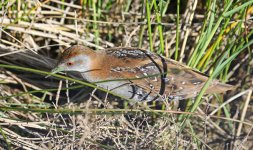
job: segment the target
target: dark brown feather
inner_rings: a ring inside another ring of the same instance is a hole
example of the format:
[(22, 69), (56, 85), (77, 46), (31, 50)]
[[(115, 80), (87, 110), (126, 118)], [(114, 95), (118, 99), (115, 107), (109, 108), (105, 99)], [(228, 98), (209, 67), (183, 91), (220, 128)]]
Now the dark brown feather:
[[(208, 79), (208, 77), (182, 64), (175, 61), (155, 54), (141, 49), (135, 48), (113, 48), (115, 49), (104, 50), (109, 57), (113, 56), (113, 59), (119, 59), (113, 61), (122, 63), (111, 64), (110, 67), (111, 76), (117, 76), (121, 79), (129, 79), (133, 85), (135, 85), (141, 88), (146, 91), (150, 91), (152, 95), (164, 96), (169, 97), (175, 99), (184, 99), (194, 97), (198, 94)], [(221, 93), (234, 88), (233, 86), (226, 84), (221, 83), (216, 80), (213, 80), (206, 91), (206, 93)], [(109, 62), (112, 59), (107, 58)]]

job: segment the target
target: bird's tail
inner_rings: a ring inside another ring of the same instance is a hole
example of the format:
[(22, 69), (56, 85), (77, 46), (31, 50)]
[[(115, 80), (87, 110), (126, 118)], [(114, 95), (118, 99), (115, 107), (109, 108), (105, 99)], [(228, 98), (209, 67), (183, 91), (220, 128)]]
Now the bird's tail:
[(236, 86), (231, 85), (223, 83), (218, 82), (220, 81), (215, 81), (211, 84), (213, 85), (210, 85), (208, 89), (205, 93), (207, 94), (216, 93), (223, 93), (227, 91), (236, 89)]

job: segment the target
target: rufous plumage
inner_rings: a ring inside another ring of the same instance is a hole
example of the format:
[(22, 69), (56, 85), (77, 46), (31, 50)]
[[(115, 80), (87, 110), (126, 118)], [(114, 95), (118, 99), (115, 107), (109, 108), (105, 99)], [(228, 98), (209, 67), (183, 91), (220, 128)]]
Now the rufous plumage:
[[(148, 101), (168, 99), (173, 99), (180, 100), (195, 97), (200, 91), (205, 83), (209, 78), (203, 74), (180, 63), (173, 60), (143, 49), (138, 48), (126, 47), (113, 48), (102, 50), (98, 50), (96, 51), (84, 46), (76, 45), (65, 50), (62, 54), (56, 66), (52, 72), (56, 73), (62, 71), (73, 71), (80, 72), (84, 79), (90, 82), (98, 83), (96, 85), (129, 99), (133, 99), (135, 101)], [(209, 86), (205, 93), (221, 93), (234, 88), (234, 86), (222, 83), (217, 80), (213, 80)], [(107, 82), (99, 82), (107, 80)]]

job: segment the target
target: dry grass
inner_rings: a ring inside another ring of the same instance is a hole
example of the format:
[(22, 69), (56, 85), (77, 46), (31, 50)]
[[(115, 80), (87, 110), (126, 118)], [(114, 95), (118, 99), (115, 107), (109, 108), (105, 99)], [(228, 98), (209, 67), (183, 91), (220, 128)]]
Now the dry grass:
[[(33, 70), (28, 70), (20, 67), (31, 68), (44, 71), (52, 69), (60, 52), (70, 45), (77, 44), (85, 45), (97, 49), (103, 49), (107, 47), (125, 46), (140, 47), (153, 50), (169, 57), (175, 58), (182, 62), (189, 62), (194, 52), (202, 31), (207, 12), (203, 3), (189, 0), (181, 5), (180, 23), (176, 24), (176, 2), (171, 2), (162, 14), (160, 24), (153, 7), (150, 18), (146, 19), (144, 2), (139, 0), (130, 2), (124, 1), (97, 1), (97, 3), (81, 1), (71, 1), (67, 2), (58, 0), (34, 1), (18, 1), (2, 1), (0, 17), (0, 100), (0, 144), (3, 149), (148, 149), (251, 149), (253, 137), (252, 130), (252, 97), (253, 73), (252, 46), (238, 55), (219, 77), (223, 80), (238, 86), (236, 91), (229, 92), (224, 95), (213, 95), (203, 98), (202, 102), (193, 114), (188, 111), (194, 100), (181, 101), (178, 107), (178, 102), (173, 102), (141, 104), (129, 108), (128, 104), (118, 98), (87, 86), (75, 87), (81, 85), (55, 76), (45, 79), (46, 74)], [(208, 48), (214, 46), (217, 41), (221, 42), (207, 64), (202, 66), (194, 66), (201, 70), (210, 73), (217, 64), (216, 62), (234, 40), (235, 44), (239, 38), (244, 39), (242, 35), (238, 35), (236, 28), (231, 27), (233, 22), (229, 21), (230, 30), (224, 29), (224, 25), (220, 26)], [(240, 33), (247, 35), (251, 32), (251, 22), (252, 7), (250, 4), (247, 8), (246, 19)], [(193, 116), (185, 122), (185, 128), (182, 127), (182, 114)], [(240, 21), (242, 14), (239, 13), (231, 16), (231, 20)], [(176, 38), (176, 25), (179, 26), (179, 39)], [(164, 52), (161, 51), (161, 38), (164, 42)], [(225, 30), (225, 34), (219, 40), (219, 33)], [(72, 77), (79, 78), (78, 74), (68, 74)], [(151, 26), (147, 25), (147, 19), (150, 19)], [(152, 31), (152, 36), (148, 32), (149, 26)], [(176, 48), (177, 41), (179, 45), (179, 52)], [(222, 4), (216, 6), (222, 10)], [(168, 2), (164, 1), (164, 7)], [(221, 14), (218, 10), (217, 16)], [(159, 33), (162, 28), (162, 35)], [(250, 42), (252, 37), (248, 38)]]

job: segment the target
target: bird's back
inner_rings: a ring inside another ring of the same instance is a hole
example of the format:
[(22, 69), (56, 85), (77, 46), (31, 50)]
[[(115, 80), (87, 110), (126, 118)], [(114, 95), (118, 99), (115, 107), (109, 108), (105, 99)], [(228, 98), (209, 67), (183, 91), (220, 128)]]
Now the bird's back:
[[(115, 48), (109, 49), (104, 51), (110, 60), (121, 62), (110, 65), (110, 72), (111, 76), (117, 76), (118, 79), (125, 79), (130, 84), (136, 88), (129, 92), (133, 93), (132, 97), (139, 92), (142, 91), (141, 97), (138, 99), (144, 100), (146, 99), (151, 100), (162, 99), (160, 98), (178, 99), (180, 100), (197, 96), (197, 95), (204, 85), (208, 78), (207, 76), (184, 65), (175, 61), (145, 50), (137, 48)], [(221, 83), (214, 79), (205, 93), (221, 93), (233, 89), (233, 86), (226, 84)]]

